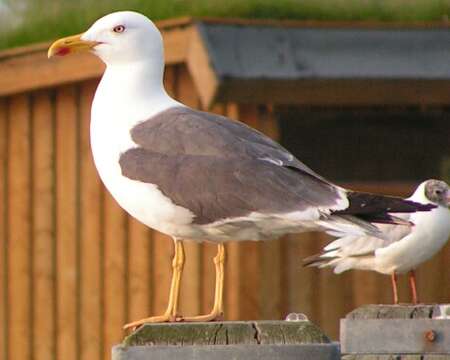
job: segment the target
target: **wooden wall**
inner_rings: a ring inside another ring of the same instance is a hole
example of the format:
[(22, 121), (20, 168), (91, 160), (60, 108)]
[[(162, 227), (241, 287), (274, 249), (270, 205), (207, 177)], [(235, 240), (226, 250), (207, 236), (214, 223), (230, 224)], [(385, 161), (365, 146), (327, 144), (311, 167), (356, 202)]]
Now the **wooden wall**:
[[(0, 98), (0, 358), (5, 360), (20, 359), (49, 359), (80, 360), (109, 359), (110, 347), (124, 336), (122, 325), (131, 320), (162, 312), (166, 305), (171, 268), (172, 242), (168, 237), (148, 229), (127, 216), (116, 204), (100, 183), (91, 159), (88, 136), (90, 104), (97, 83), (94, 80)], [(360, 304), (391, 301), (389, 278), (377, 274), (356, 272), (335, 276), (328, 270), (302, 269), (300, 259), (315, 252), (330, 239), (320, 234), (291, 235), (280, 241), (261, 243), (229, 243), (227, 249), (225, 308), (227, 319), (278, 319), (290, 312), (304, 312), (336, 339), (338, 332), (338, 319)], [(206, 244), (188, 244), (180, 310), (186, 314), (206, 313), (212, 305), (214, 277), (212, 259), (216, 251), (215, 246)], [(449, 252), (449, 247), (419, 271), (419, 290), (423, 301), (448, 302), (450, 294)], [(269, 107), (237, 104), (219, 104), (212, 110), (241, 120), (276, 138), (277, 129)], [(166, 76), (167, 87), (174, 96), (190, 106), (199, 107), (200, 103), (186, 67), (178, 65), (169, 67)], [(407, 185), (394, 188), (384, 187), (383, 191), (402, 194), (411, 190)], [(408, 290), (403, 279), (400, 294), (402, 300), (408, 300)]]

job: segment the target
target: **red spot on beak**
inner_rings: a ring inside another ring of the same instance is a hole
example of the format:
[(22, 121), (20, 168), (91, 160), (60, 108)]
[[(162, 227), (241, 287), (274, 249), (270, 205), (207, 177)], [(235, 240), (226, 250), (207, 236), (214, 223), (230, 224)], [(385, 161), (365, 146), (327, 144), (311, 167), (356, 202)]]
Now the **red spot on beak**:
[(64, 56), (70, 53), (71, 51), (69, 47), (60, 47), (62, 48), (58, 49), (56, 53), (55, 54), (55, 55), (60, 56)]

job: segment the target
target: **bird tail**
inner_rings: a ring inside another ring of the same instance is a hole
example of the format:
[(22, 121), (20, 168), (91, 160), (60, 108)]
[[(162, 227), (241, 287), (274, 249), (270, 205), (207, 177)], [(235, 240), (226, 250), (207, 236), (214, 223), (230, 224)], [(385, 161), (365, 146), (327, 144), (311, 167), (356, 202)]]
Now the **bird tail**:
[(325, 246), (320, 253), (313, 255), (302, 260), (304, 267), (317, 267), (321, 268), (328, 267), (333, 267), (335, 273), (340, 273), (353, 268), (364, 270), (369, 269), (373, 265), (375, 250), (383, 244), (385, 240), (379, 238), (369, 237), (355, 237), (350, 235), (342, 237)]
[(329, 255), (327, 250), (322, 250), (321, 252), (308, 257), (302, 259), (302, 263), (304, 267), (315, 267), (322, 268), (327, 267), (332, 265), (335, 259), (336, 261), (340, 257)]
[(306, 267), (316, 267), (320, 268), (333, 267), (333, 271), (335, 274), (339, 274), (343, 272), (354, 268), (363, 269), (368, 269), (369, 267), (363, 265), (363, 262), (370, 262), (371, 258), (367, 257), (365, 258), (349, 257), (331, 256), (327, 256), (326, 252), (322, 252), (306, 258), (302, 260), (303, 266)]

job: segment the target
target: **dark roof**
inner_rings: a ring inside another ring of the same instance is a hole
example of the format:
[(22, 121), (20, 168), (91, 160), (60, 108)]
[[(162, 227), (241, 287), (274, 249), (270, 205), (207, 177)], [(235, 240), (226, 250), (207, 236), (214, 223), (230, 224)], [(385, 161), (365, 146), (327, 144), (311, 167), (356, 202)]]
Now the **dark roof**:
[(244, 26), (229, 24), (200, 23), (199, 27), (208, 50), (212, 65), (219, 78), (262, 79), (395, 79), (450, 79), (450, 29), (443, 28), (403, 29), (300, 28), (269, 26)]

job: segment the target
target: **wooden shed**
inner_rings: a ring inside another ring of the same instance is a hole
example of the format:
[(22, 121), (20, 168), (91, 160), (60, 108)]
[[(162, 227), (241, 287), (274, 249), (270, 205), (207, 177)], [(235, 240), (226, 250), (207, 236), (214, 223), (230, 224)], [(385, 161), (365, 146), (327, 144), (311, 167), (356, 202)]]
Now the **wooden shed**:
[[(150, 230), (127, 216), (104, 189), (93, 166), (89, 145), (90, 103), (104, 66), (92, 55), (81, 55), (47, 61), (46, 54), (48, 43), (0, 52), (0, 358), (5, 359), (53, 359), (76, 360), (109, 359), (110, 347), (123, 337), (122, 325), (130, 320), (163, 311), (167, 301), (172, 245), (166, 236)], [(314, 169), (342, 185), (365, 190), (406, 196), (423, 178), (449, 176), (450, 66), (450, 31), (441, 25), (423, 25), (410, 28), (372, 24), (332, 24), (201, 19), (180, 19), (159, 23), (165, 42), (166, 64), (165, 85), (174, 97), (191, 106), (219, 113), (243, 121), (280, 141)], [(373, 273), (351, 272), (337, 277), (328, 270), (302, 269), (300, 259), (317, 251), (329, 238), (321, 234), (291, 235), (275, 242), (229, 244), (226, 271), (226, 319), (279, 319), (291, 312), (302, 312), (337, 339), (338, 319), (355, 307), (365, 303), (391, 302), (389, 279)], [(188, 244), (186, 268), (182, 288), (181, 311), (186, 314), (207, 312), (212, 304), (214, 275), (211, 260), (216, 248), (207, 244)], [(419, 270), (419, 290), (423, 301), (448, 302), (450, 296), (449, 247)], [(402, 302), (410, 298), (406, 284), (402, 284), (400, 294)]]

